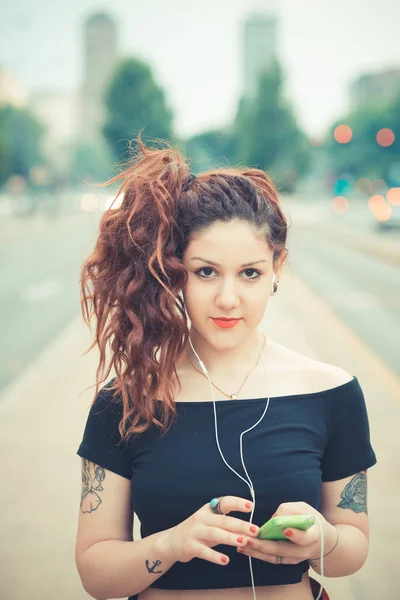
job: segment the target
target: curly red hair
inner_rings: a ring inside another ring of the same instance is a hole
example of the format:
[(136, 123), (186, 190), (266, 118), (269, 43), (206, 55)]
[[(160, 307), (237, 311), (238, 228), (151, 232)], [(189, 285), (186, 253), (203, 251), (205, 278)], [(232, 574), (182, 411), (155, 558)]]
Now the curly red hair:
[[(83, 264), (81, 271), (81, 307), (84, 320), (89, 327), (94, 313), (96, 321), (95, 337), (87, 353), (97, 344), (101, 354), (96, 375), (95, 402), (100, 386), (109, 376), (112, 366), (116, 372), (113, 400), (121, 404), (123, 416), (118, 426), (122, 441), (156, 424), (165, 434), (175, 419), (174, 384), (179, 382), (176, 366), (186, 353), (189, 336), (189, 331), (182, 292), (187, 276), (182, 260), (184, 252), (193, 234), (210, 226), (213, 222), (239, 219), (247, 222), (257, 230), (265, 232), (267, 242), (274, 253), (274, 262), (286, 257), (287, 221), (280, 207), (276, 190), (263, 170), (231, 167), (218, 169), (199, 175), (187, 186), (190, 169), (182, 151), (164, 141), (164, 147), (151, 149), (143, 144), (139, 133), (136, 150), (129, 167), (103, 185), (107, 185), (123, 180), (114, 202), (122, 195), (121, 205), (105, 212), (100, 221), (99, 234), (93, 251)], [(106, 353), (107, 343), (112, 351), (107, 366)]]

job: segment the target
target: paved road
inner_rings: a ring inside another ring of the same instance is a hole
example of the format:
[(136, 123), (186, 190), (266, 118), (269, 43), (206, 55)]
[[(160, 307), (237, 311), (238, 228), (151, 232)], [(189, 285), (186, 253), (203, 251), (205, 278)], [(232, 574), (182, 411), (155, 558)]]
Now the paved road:
[(399, 350), (400, 328), (400, 268), (351, 248), (342, 246), (330, 239), (325, 239), (324, 233), (315, 228), (310, 235), (309, 227), (294, 231), (289, 247), (292, 251), (291, 262), (294, 272), (303, 279), (356, 334), (395, 372), (400, 376), (400, 359)]
[[(80, 461), (76, 454), (87, 416), (87, 408), (92, 399), (94, 379), (98, 356), (95, 352), (82, 356), (90, 341), (89, 334), (78, 318), (74, 320), (0, 397), (0, 451), (2, 471), (2, 483), (0, 497), (0, 566), (2, 600), (84, 600), (90, 598), (82, 589), (74, 561), (74, 550), (81, 486)], [(400, 420), (400, 383), (367, 348), (330, 310), (328, 306), (301, 281), (287, 272), (279, 293), (269, 304), (263, 329), (271, 338), (307, 355), (342, 367), (359, 378), (365, 393), (370, 418), (372, 443), (378, 458), (378, 464), (369, 471), (370, 552), (367, 564), (351, 577), (327, 580), (326, 585), (333, 599), (354, 600), (397, 600), (399, 521), (387, 516), (397, 514), (399, 492), (400, 442), (398, 427)], [(137, 519), (135, 525), (135, 539), (139, 539)]]
[[(75, 213), (53, 221), (37, 217), (31, 221), (12, 221), (8, 230), (3, 221), (1, 229), (0, 256), (0, 321), (3, 338), (8, 342), (0, 347), (0, 390), (21, 374), (34, 358), (79, 312), (79, 269), (93, 245), (96, 236), (98, 216)], [(320, 226), (328, 221), (326, 206), (322, 205), (318, 210), (309, 205), (288, 203), (288, 210), (295, 222), (288, 237), (292, 269), (319, 295), (327, 301), (332, 309), (398, 374), (400, 368), (396, 343), (400, 333), (400, 263), (397, 267), (383, 257), (377, 258), (373, 253), (356, 250), (352, 239), (327, 236)], [(380, 238), (374, 238), (373, 247), (382, 252)]]
[(79, 312), (79, 272), (80, 266), (91, 248), (96, 231), (97, 221), (87, 214), (78, 213), (52, 222), (42, 218), (36, 218), (31, 221), (11, 222), (8, 231), (3, 227), (0, 249), (0, 317), (2, 337), (7, 342), (0, 345), (0, 390), (21, 374), (30, 363)]
[[(93, 392), (92, 386), (97, 364), (97, 353), (81, 356), (91, 340), (79, 317), (72, 321), (66, 314), (47, 331), (42, 351), (32, 344), (26, 367), (3, 391), (0, 397), (0, 451), (2, 471), (0, 502), (0, 552), (1, 600), (83, 600), (89, 597), (82, 589), (74, 562), (74, 549), (81, 483), (79, 459), (76, 455)], [(345, 248), (339, 256), (337, 248), (321, 240), (310, 242), (308, 233), (296, 231), (293, 239), (292, 264), (283, 278), (279, 294), (269, 304), (263, 329), (273, 339), (305, 354), (342, 367), (359, 378), (364, 389), (370, 417), (371, 437), (379, 462), (369, 473), (369, 505), (371, 541), (368, 563), (356, 575), (346, 578), (328, 580), (327, 586), (333, 598), (349, 600), (397, 600), (399, 521), (387, 518), (397, 513), (399, 492), (400, 442), (398, 427), (400, 420), (400, 378), (385, 363), (377, 346), (373, 349), (365, 342), (367, 325), (375, 308), (367, 304), (363, 312), (357, 308), (348, 313), (338, 300), (337, 290), (344, 288), (350, 295), (359, 289), (375, 294), (376, 268), (385, 273), (381, 283), (389, 293), (391, 273), (367, 258), (365, 263)], [(38, 280), (33, 277), (36, 261), (42, 261), (39, 279), (63, 272), (72, 288), (76, 282), (76, 269), (89, 244), (84, 225), (39, 234), (40, 242), (35, 255), (31, 239), (20, 258), (20, 271), (14, 264), (2, 271), (3, 276), (8, 273), (11, 291), (16, 294), (25, 279), (33, 286)], [(48, 312), (58, 307), (59, 291), (51, 301), (23, 304), (24, 310), (32, 314), (42, 323), (48, 319)], [(18, 327), (18, 311), (11, 329), (22, 344), (30, 341), (26, 330)], [(388, 316), (383, 316), (385, 343), (391, 343), (391, 307)], [(68, 301), (76, 313), (76, 297), (72, 292)], [(19, 301), (12, 293), (6, 308)], [(378, 295), (375, 305), (384, 306), (383, 298)], [(24, 263), (26, 257), (30, 260), (28, 269)], [(7, 319), (2, 312), (2, 327)], [(317, 255), (323, 251), (324, 262)], [(349, 266), (350, 262), (357, 267), (352, 271)], [(300, 273), (304, 281), (295, 276)]]
[[(81, 483), (79, 458), (75, 454), (81, 438), (97, 363), (96, 352), (82, 357), (91, 340), (79, 317), (71, 321), (71, 317), (77, 314), (77, 269), (89, 248), (95, 228), (93, 222), (61, 222), (47, 230), (27, 230), (22, 237), (18, 231), (1, 245), (2, 267), (2, 327), (14, 340), (14, 352), (26, 348), (23, 368), (7, 381), (0, 400), (2, 486), (0, 496), (0, 528), (1, 600), (83, 600), (89, 597), (82, 589), (74, 561), (74, 549)], [(369, 503), (371, 542), (368, 563), (356, 574), (347, 578), (328, 580), (327, 586), (333, 598), (349, 600), (397, 600), (399, 521), (386, 518), (397, 513), (399, 492), (400, 446), (398, 427), (400, 420), (400, 386), (396, 366), (385, 353), (399, 334), (393, 321), (398, 313), (396, 277), (399, 273), (379, 259), (364, 256), (323, 237), (313, 230), (295, 227), (291, 242), (291, 265), (282, 279), (280, 291), (268, 308), (264, 330), (273, 339), (307, 355), (342, 367), (359, 378), (365, 392), (370, 418), (372, 440), (379, 462), (369, 473)], [(342, 302), (342, 294), (352, 301)], [(139, 535), (136, 519), (135, 536)]]

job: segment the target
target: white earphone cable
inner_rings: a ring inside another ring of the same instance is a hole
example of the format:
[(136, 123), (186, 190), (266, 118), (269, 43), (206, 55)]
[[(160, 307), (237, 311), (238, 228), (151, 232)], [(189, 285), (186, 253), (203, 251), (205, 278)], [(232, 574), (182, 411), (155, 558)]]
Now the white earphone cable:
[[(263, 413), (259, 420), (251, 427), (240, 434), (240, 449), (241, 461), (248, 480), (244, 479), (240, 474), (227, 463), (220, 447), (218, 436), (218, 432), (216, 406), (214, 390), (206, 368), (194, 348), (189, 335), (189, 341), (193, 351), (197, 358), (201, 368), (209, 382), (213, 399), (214, 417), (214, 421), (217, 447), (222, 458), (227, 467), (248, 485), (253, 499), (253, 508), (251, 513), (249, 522), (252, 523), (252, 521), (256, 504), (256, 498), (253, 484), (245, 466), (243, 454), (243, 435), (257, 426), (263, 419), (269, 406), (270, 398), (269, 396)], [(321, 586), (318, 597), (315, 600), (320, 600), (323, 591), (324, 577), (323, 563), (324, 545), (324, 538), (322, 525), (319, 517), (317, 517), (321, 535)], [(249, 565), (251, 577), (254, 600), (257, 600), (256, 596), (254, 578), (252, 566), (252, 557), (249, 555)], [(261, 358), (266, 377), (268, 382), (267, 370), (262, 353), (262, 336), (260, 333), (260, 340)]]

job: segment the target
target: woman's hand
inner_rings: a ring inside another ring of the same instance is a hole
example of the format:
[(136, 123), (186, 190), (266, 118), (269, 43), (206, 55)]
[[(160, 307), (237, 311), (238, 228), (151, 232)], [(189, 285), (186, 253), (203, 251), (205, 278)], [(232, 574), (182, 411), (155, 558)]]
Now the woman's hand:
[[(276, 563), (279, 556), (284, 560), (279, 564), (297, 564), (312, 557), (318, 557), (321, 552), (321, 535), (320, 528), (317, 522), (311, 527), (305, 531), (293, 528), (289, 528), (283, 531), (290, 542), (284, 541), (277, 541), (258, 539), (249, 539), (247, 545), (238, 549), (239, 553), (272, 563)], [(293, 502), (291, 503), (284, 503), (280, 505), (277, 511), (273, 516), (306, 515), (312, 514), (320, 518), (324, 535), (324, 555), (334, 547), (337, 538), (337, 534), (334, 526), (329, 523), (320, 513), (308, 504), (303, 502)]]
[(229, 563), (229, 557), (210, 548), (222, 544), (238, 547), (246, 545), (247, 540), (251, 538), (254, 542), (259, 532), (259, 527), (238, 518), (226, 516), (230, 511), (238, 511), (247, 513), (251, 512), (253, 505), (251, 501), (235, 496), (223, 496), (220, 503), (220, 509), (224, 514), (220, 515), (213, 513), (208, 503), (204, 505), (192, 515), (180, 524), (165, 531), (165, 536), (163, 540), (163, 546), (168, 556), (175, 561), (187, 562), (196, 557), (222, 566)]

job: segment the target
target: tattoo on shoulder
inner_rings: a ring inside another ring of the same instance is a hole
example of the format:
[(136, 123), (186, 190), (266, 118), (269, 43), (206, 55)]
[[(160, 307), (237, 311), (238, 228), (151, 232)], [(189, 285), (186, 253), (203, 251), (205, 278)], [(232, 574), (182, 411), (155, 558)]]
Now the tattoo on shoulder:
[(150, 560), (146, 560), (145, 562), (147, 569), (148, 573), (157, 574), (164, 572), (161, 570), (155, 570), (158, 566), (162, 564), (160, 560), (153, 561), (153, 564), (150, 568), (149, 561)]
[(82, 463), (82, 492), (80, 508), (82, 513), (90, 513), (97, 509), (102, 502), (99, 493), (105, 489), (101, 485), (105, 478), (105, 469), (83, 458)]
[(356, 474), (346, 486), (341, 494), (342, 501), (338, 505), (340, 508), (352, 510), (357, 513), (365, 512), (367, 515), (367, 476), (366, 472), (361, 472)]

